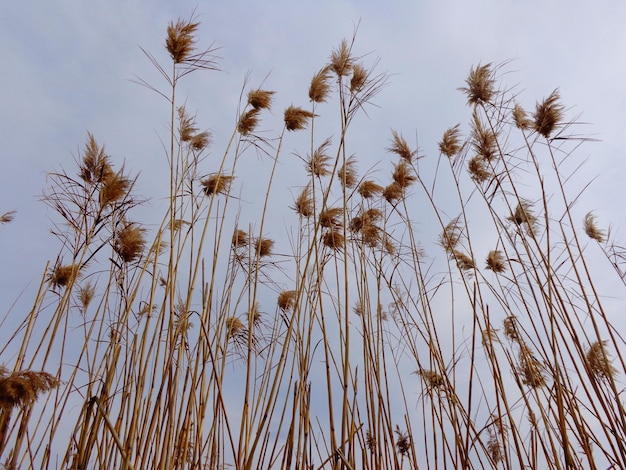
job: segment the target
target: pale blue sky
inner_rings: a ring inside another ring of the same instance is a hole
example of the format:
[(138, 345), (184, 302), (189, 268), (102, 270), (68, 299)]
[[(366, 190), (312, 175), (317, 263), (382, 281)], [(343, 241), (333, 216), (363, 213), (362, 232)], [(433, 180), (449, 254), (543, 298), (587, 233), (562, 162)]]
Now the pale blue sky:
[[(364, 167), (384, 159), (391, 127), (403, 133), (413, 145), (418, 141), (422, 154), (435, 158), (439, 139), (446, 127), (466, 122), (470, 114), (458, 89), (472, 64), (512, 60), (505, 83), (517, 86), (520, 103), (528, 109), (558, 86), (569, 115), (591, 124), (579, 127), (581, 133), (601, 139), (579, 150), (588, 160), (583, 177), (596, 179), (579, 211), (595, 209), (601, 225), (612, 223), (618, 231), (623, 223), (624, 126), (626, 122), (625, 3), (615, 0), (595, 3), (564, 1), (486, 1), (390, 2), (333, 1), (209, 2), (32, 0), (5, 4), (0, 10), (0, 55), (4, 67), (0, 97), (0, 127), (3, 133), (0, 185), (3, 195), (0, 211), (17, 210), (16, 221), (1, 228), (3, 311), (29, 282), (37, 282), (46, 259), (55, 259), (59, 245), (49, 233), (49, 214), (39, 200), (47, 171), (63, 168), (70, 170), (89, 130), (120, 165), (123, 161), (130, 173), (141, 173), (138, 189), (150, 202), (149, 208), (158, 210), (167, 168), (159, 138), (167, 126), (167, 102), (129, 80), (138, 75), (160, 87), (159, 76), (139, 49), (140, 45), (161, 59), (168, 59), (163, 44), (167, 21), (189, 17), (193, 11), (200, 22), (199, 45), (219, 45), (222, 71), (192, 75), (182, 89), (190, 111), (197, 112), (199, 125), (213, 130), (218, 154), (234, 123), (238, 96), (247, 73), (252, 84), (278, 91), (273, 115), (278, 129), (283, 108), (291, 104), (306, 105), (309, 80), (343, 38), (352, 36), (356, 23), (360, 23), (355, 51), (370, 60), (380, 57), (379, 70), (391, 74), (390, 82), (351, 135)], [(294, 151), (295, 144), (287, 142), (286, 152)]]

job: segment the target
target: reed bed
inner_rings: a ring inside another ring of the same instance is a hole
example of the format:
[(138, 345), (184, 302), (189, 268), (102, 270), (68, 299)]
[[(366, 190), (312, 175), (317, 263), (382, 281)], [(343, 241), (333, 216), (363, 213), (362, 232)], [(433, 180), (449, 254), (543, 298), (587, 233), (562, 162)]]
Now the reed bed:
[[(626, 419), (623, 407), (624, 338), (614, 323), (617, 313), (603, 308), (602, 280), (608, 275), (626, 281), (626, 251), (589, 211), (580, 218), (584, 190), (574, 184), (581, 165), (576, 153), (585, 140), (578, 135), (557, 90), (525, 110), (518, 95), (502, 81), (507, 64), (480, 64), (471, 69), (460, 91), (468, 101), (468, 121), (441, 132), (438, 155), (423, 155), (396, 130), (391, 130), (381, 172), (364, 171), (350, 146), (352, 126), (387, 83), (387, 75), (354, 53), (354, 37), (340, 43), (304, 90), (284, 112), (272, 108), (278, 91), (245, 85), (228, 141), (215, 143), (177, 96), (180, 84), (189, 74), (219, 70), (214, 48), (199, 49), (195, 36), (200, 25), (192, 19), (169, 23), (165, 44), (171, 62), (161, 63), (145, 49), (165, 85), (136, 80), (169, 101), (169, 134), (163, 139), (169, 170), (169, 191), (151, 196), (166, 199), (161, 220), (139, 223), (143, 199), (135, 193), (136, 177), (118, 165), (91, 133), (73, 170), (50, 173), (43, 200), (58, 214), (53, 229), (61, 248), (45, 267), (38, 292), (14, 332), (5, 332), (0, 371), (0, 454), (4, 468), (298, 469), (505, 468), (626, 468)], [(266, 178), (249, 183), (240, 178), (248, 153), (260, 156)], [(284, 178), (281, 162), (300, 158), (300, 173)], [(271, 112), (283, 115), (282, 129), (271, 131), (262, 126)], [(254, 219), (242, 216), (241, 199), (255, 200)], [(287, 185), (294, 194), (292, 202), (271, 197)], [(287, 228), (270, 215), (284, 212)], [(439, 235), (424, 239), (423, 224)], [(5, 213), (0, 222), (11, 223), (14, 213)]]

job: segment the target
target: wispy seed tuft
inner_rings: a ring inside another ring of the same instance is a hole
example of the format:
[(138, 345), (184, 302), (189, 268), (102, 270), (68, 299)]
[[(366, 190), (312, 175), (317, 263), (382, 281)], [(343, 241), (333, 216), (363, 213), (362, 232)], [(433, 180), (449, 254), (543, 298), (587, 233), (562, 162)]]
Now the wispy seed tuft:
[(175, 63), (182, 63), (193, 53), (195, 40), (193, 35), (200, 24), (189, 21), (179, 20), (176, 23), (170, 22), (167, 29), (166, 48)]
[(417, 151), (412, 151), (409, 147), (406, 141), (401, 134), (398, 133), (394, 130), (392, 130), (392, 143), (391, 147), (387, 148), (388, 152), (394, 153), (401, 157), (406, 163), (411, 163), (412, 159), (416, 155)]
[(56, 287), (64, 287), (71, 283), (78, 277), (79, 273), (79, 267), (77, 264), (67, 265), (63, 265), (57, 264), (52, 270), (51, 274), (48, 276), (48, 280)]
[(321, 177), (329, 175), (331, 173), (330, 168), (330, 158), (327, 153), (328, 149), (331, 144), (331, 139), (326, 139), (312, 154), (307, 163), (307, 171), (314, 176)]
[(34, 403), (37, 399), (39, 394), (53, 389), (59, 386), (60, 380), (50, 374), (45, 372), (27, 371), (20, 371), (8, 373), (4, 367), (0, 371), (0, 409), (5, 411), (18, 406), (25, 406)]
[(382, 194), (384, 188), (371, 180), (365, 180), (359, 185), (358, 190), (359, 194), (364, 198), (371, 198), (376, 196)]
[(292, 105), (286, 109), (284, 115), (284, 119), (285, 125), (287, 130), (291, 131), (295, 131), (305, 129), (310, 119), (315, 116), (313, 113)]
[(308, 218), (314, 215), (314, 206), (312, 197), (311, 193), (311, 189), (308, 184), (302, 191), (296, 199), (294, 206), (291, 208), (296, 211), (300, 217)]
[(256, 246), (256, 251), (259, 257), (263, 257), (272, 255), (272, 250), (275, 243), (274, 240), (262, 238), (257, 239), (255, 244)]
[(214, 174), (201, 181), (201, 183), (203, 190), (206, 195), (223, 194), (227, 193), (233, 180), (234, 180), (234, 176), (227, 175), (221, 174)]
[(592, 212), (590, 212), (585, 215), (583, 224), (585, 232), (590, 238), (595, 240), (599, 242), (599, 243), (603, 243), (605, 239), (605, 235), (604, 231), (598, 228), (596, 224), (596, 219)]
[(514, 106), (512, 114), (514, 122), (517, 128), (524, 130), (529, 129), (533, 125), (532, 121), (528, 117), (526, 112), (517, 102)]
[(283, 311), (288, 311), (293, 310), (297, 297), (297, 291), (293, 290), (287, 290), (281, 292), (278, 297), (277, 302), (279, 308)]
[(543, 102), (537, 103), (534, 118), (534, 129), (540, 134), (548, 139), (562, 119), (564, 110), (563, 105), (559, 103), (560, 96), (558, 90), (554, 90)]
[(332, 52), (330, 60), (330, 68), (340, 79), (340, 77), (348, 75), (353, 65), (353, 58), (352, 60), (350, 49), (346, 40), (343, 39), (339, 47)]
[(255, 109), (268, 109), (271, 107), (272, 99), (272, 95), (276, 92), (258, 89), (256, 90), (251, 90), (248, 94), (248, 104)]
[(314, 75), (311, 82), (309, 90), (309, 97), (312, 102), (319, 103), (326, 102), (330, 93), (330, 80), (331, 76), (330, 69), (328, 66), (322, 69)]
[(614, 378), (617, 372), (617, 370), (610, 362), (606, 349), (607, 341), (597, 341), (592, 344), (587, 352), (585, 357), (588, 369), (592, 377), (601, 380), (610, 380)]
[(491, 64), (486, 64), (484, 65), (478, 65), (476, 68), (472, 67), (466, 81), (467, 86), (460, 89), (462, 91), (466, 94), (469, 105), (479, 105), (489, 103), (495, 94), (495, 79)]
[(446, 130), (443, 135), (441, 142), (439, 144), (439, 149), (442, 154), (450, 158), (458, 154), (462, 147), (460, 140), (460, 128), (459, 123), (453, 127)]
[(260, 108), (255, 108), (253, 107), (241, 115), (238, 124), (237, 128), (239, 132), (243, 135), (248, 135), (252, 133), (258, 124), (259, 118)]
[(344, 188), (353, 188), (356, 186), (357, 182), (356, 157), (351, 156), (340, 169), (338, 175), (341, 182)]
[(505, 271), (506, 267), (505, 260), (503, 254), (500, 250), (493, 250), (489, 252), (489, 253), (486, 259), (486, 268), (495, 272), (496, 273), (500, 273)]
[(140, 258), (145, 248), (145, 234), (146, 230), (133, 223), (127, 223), (123, 228), (116, 233), (113, 244), (113, 248), (123, 261), (127, 263)]

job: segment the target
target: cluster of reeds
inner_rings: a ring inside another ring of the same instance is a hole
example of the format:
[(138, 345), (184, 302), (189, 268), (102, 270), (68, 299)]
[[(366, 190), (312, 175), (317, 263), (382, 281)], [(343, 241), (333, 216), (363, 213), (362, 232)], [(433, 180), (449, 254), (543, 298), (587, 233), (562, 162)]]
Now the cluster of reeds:
[[(621, 401), (624, 341), (605, 308), (587, 253), (602, 254), (625, 282), (624, 252), (589, 212), (579, 221), (568, 193), (580, 141), (571, 137), (558, 91), (537, 103), (533, 112), (526, 112), (513, 91), (500, 88), (499, 68), (490, 64), (473, 67), (462, 89), (471, 111), (466, 137), (458, 124), (443, 132), (438, 156), (423, 156), (396, 130), (389, 135), (387, 174), (359, 173), (359, 158), (349, 147), (351, 127), (388, 79), (353, 53), (354, 41), (343, 41), (311, 79), (307, 106), (290, 105), (284, 110), (282, 128), (273, 139), (259, 129), (279, 94), (257, 87), (242, 93), (230, 137), (220, 151), (177, 98), (178, 82), (192, 72), (217, 69), (213, 49), (196, 49), (197, 22), (180, 20), (169, 25), (165, 44), (172, 63), (165, 65), (144, 51), (166, 81), (167, 91), (142, 79), (138, 81), (168, 100), (171, 112), (166, 152), (170, 183), (161, 222), (139, 223), (141, 201), (134, 193), (134, 178), (113, 165), (112, 159), (90, 133), (75, 175), (64, 172), (51, 173), (45, 200), (59, 215), (53, 231), (63, 246), (55, 261), (47, 265), (35, 300), (18, 328), (3, 345), (0, 375), (0, 455), (6, 468), (399, 468), (626, 468), (626, 419)], [(295, 153), (304, 163), (290, 203), (270, 198), (280, 187), (284, 143), (296, 133), (306, 133), (307, 148)], [(243, 220), (240, 194), (245, 193), (243, 156), (253, 151), (266, 156), (267, 177), (250, 219)], [(340, 118), (332, 136), (319, 134), (318, 121), (337, 112)], [(270, 212), (288, 210), (289, 230), (271, 224)], [(427, 240), (416, 225), (438, 226), (438, 235)], [(436, 159), (436, 172), (430, 175), (419, 162)]]

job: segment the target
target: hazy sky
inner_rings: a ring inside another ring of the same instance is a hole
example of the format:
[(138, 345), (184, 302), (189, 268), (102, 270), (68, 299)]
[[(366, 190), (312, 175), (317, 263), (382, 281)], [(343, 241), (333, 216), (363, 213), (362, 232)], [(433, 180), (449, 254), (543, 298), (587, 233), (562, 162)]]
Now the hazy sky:
[(277, 91), (274, 115), (290, 104), (308, 105), (307, 90), (310, 79), (344, 37), (350, 38), (359, 22), (355, 51), (369, 60), (380, 57), (379, 70), (391, 74), (390, 84), (374, 101), (380, 108), (369, 108), (369, 126), (381, 131), (362, 136), (376, 146), (371, 155), (361, 155), (374, 163), (383, 157), (391, 128), (399, 130), (426, 155), (436, 156), (436, 144), (445, 128), (468, 119), (463, 96), (457, 91), (472, 64), (513, 60), (507, 68), (506, 84), (517, 85), (521, 103), (529, 109), (558, 86), (570, 115), (588, 123), (579, 131), (602, 140), (580, 150), (589, 158), (584, 174), (598, 178), (588, 195), (601, 223), (620, 225), (623, 218), (624, 128), (626, 121), (626, 3), (620, 0), (598, 1), (399, 1), (382, 3), (371, 1), (204, 1), (31, 0), (5, 3), (0, 9), (0, 51), (3, 65), (0, 118), (2, 133), (1, 211), (18, 210), (15, 222), (1, 229), (3, 267), (1, 285), (17, 289), (38, 278), (45, 259), (54, 257), (58, 247), (48, 232), (47, 212), (38, 200), (45, 183), (45, 172), (63, 167), (70, 169), (90, 130), (118, 163), (125, 162), (130, 172), (142, 172), (141, 190), (151, 199), (163, 193), (150, 185), (166, 167), (159, 138), (167, 126), (167, 105), (163, 99), (128, 80), (137, 75), (160, 86), (159, 77), (140, 50), (139, 45), (166, 61), (163, 45), (166, 22), (193, 14), (202, 24), (198, 44), (219, 46), (221, 72), (199, 74), (188, 81), (187, 104), (203, 126), (212, 129), (218, 147), (232, 127), (238, 97), (247, 72), (251, 83)]

